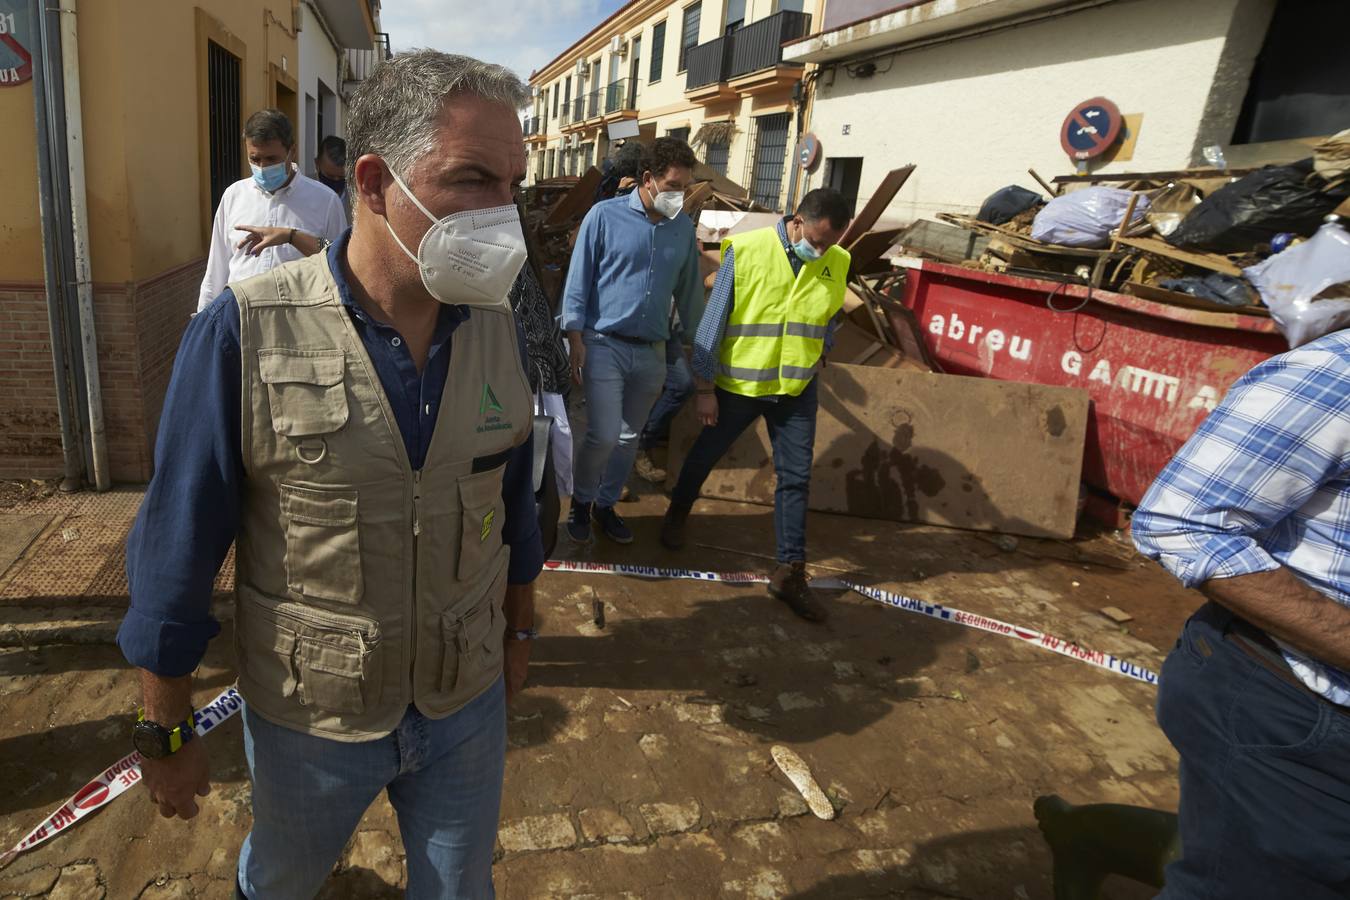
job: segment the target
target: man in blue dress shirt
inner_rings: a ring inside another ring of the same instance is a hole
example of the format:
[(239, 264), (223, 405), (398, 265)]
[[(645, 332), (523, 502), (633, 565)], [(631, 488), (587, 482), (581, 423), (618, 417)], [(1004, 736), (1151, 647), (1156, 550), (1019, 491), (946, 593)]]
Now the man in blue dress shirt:
[(663, 386), (667, 373), (666, 344), (671, 337), (672, 303), (688, 335), (697, 331), (703, 297), (694, 224), (681, 210), (697, 159), (687, 144), (675, 138), (657, 139), (643, 161), (640, 184), (627, 196), (604, 201), (592, 207), (579, 230), (567, 277), (562, 307), (562, 326), (569, 340), (573, 379), (583, 387), (587, 405), (587, 430), (575, 454), (573, 495), (568, 533), (579, 544), (590, 541), (592, 517), (609, 539), (630, 544), (633, 534), (614, 509), (634, 462), (639, 434)]

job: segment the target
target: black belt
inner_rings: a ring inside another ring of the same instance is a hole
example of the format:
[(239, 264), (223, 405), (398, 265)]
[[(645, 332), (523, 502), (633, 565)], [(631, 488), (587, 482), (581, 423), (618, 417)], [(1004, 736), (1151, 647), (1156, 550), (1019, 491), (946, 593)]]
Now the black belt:
[(616, 333), (599, 333), (604, 337), (635, 345), (649, 345), (657, 342), (651, 340), (633, 337)]
[(1312, 690), (1295, 675), (1284, 660), (1281, 648), (1267, 633), (1244, 620), (1235, 618), (1223, 636), (1240, 649), (1252, 660), (1290, 685), (1328, 705), (1338, 712), (1350, 717), (1350, 708), (1334, 702)]

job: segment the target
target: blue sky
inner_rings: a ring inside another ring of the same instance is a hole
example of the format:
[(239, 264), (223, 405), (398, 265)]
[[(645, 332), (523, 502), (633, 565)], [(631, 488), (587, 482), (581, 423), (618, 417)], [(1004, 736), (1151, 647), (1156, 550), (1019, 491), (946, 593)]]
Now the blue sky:
[(510, 67), (524, 79), (624, 4), (625, 0), (382, 0), (382, 30), (390, 33), (393, 50), (427, 47), (468, 55)]

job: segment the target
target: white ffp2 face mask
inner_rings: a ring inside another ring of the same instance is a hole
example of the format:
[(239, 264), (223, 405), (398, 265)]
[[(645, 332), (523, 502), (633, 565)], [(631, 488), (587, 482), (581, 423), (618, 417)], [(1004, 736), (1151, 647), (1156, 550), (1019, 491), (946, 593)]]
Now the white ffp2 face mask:
[(656, 212), (671, 220), (682, 211), (685, 196), (683, 191), (664, 191), (652, 195), (652, 205)]
[(517, 208), (511, 205), (454, 213), (438, 220), (412, 193), (392, 169), (391, 175), (404, 193), (432, 223), (414, 256), (385, 219), (386, 226), (400, 247), (418, 265), (425, 288), (436, 299), (444, 304), (509, 309), (509, 291), (528, 256)]

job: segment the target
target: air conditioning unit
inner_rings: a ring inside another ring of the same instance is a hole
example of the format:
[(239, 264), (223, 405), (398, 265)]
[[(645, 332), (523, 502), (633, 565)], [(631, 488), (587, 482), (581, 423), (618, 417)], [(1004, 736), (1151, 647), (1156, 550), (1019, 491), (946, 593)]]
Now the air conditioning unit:
[(579, 146), (579, 135), (576, 133), (572, 133), (574, 134), (569, 135), (568, 142), (568, 146), (571, 148), (575, 148)]
[(578, 75), (585, 76), (587, 69), (587, 65), (585, 60), (578, 59), (575, 68), (575, 73)]
[(540, 89), (536, 84), (531, 87), (531, 98), (538, 98), (540, 94)]
[(616, 35), (611, 38), (609, 49), (611, 53), (626, 57), (628, 47), (627, 43), (620, 35)]

